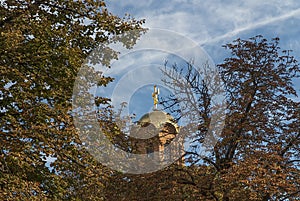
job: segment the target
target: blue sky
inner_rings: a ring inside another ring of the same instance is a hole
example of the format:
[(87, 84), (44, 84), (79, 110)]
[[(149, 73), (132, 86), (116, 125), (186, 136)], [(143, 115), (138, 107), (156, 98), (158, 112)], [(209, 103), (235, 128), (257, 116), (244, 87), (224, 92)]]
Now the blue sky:
[[(123, 1), (111, 0), (107, 2), (108, 8), (115, 14), (122, 16), (127, 12), (138, 19), (142, 18), (146, 19), (146, 26), (153, 28), (161, 28), (168, 29), (182, 33), (195, 40), (204, 46), (208, 46), (231, 41), (238, 37), (243, 37), (252, 36), (258, 33), (268, 36), (279, 36), (288, 43), (287, 46), (292, 46), (297, 45), (288, 39), (297, 36), (299, 24), (300, 10), (300, 2), (297, 0), (266, 0), (265, 2), (258, 0), (245, 0), (241, 1), (237, 0), (212, 0), (208, 1), (200, 0), (168, 0), (164, 1), (152, 0), (129, 0)], [(295, 37), (295, 42), (299, 43)]]
[[(221, 63), (226, 56), (230, 53), (221, 47), (224, 44), (231, 42), (235, 39), (240, 38), (246, 39), (254, 36), (260, 34), (269, 39), (275, 37), (281, 38), (280, 45), (281, 49), (292, 49), (294, 56), (300, 60), (300, 0), (268, 0), (264, 1), (258, 0), (199, 0), (166, 0), (162, 1), (158, 0), (127, 0), (123, 1), (115, 0), (106, 1), (109, 11), (117, 15), (122, 16), (128, 13), (137, 19), (146, 19), (145, 27), (167, 29), (182, 34), (198, 43), (208, 54), (216, 64)], [(294, 83), (299, 95), (300, 85), (300, 80), (296, 80)]]
[(277, 36), (281, 38), (281, 47), (294, 50), (296, 55), (300, 55), (300, 33), (299, 29), (300, 21), (300, 1), (296, 0), (268, 0), (264, 1), (258, 0), (209, 0), (167, 0), (163, 1), (155, 0), (128, 0), (124, 1), (111, 0), (106, 3), (111, 12), (120, 16), (124, 16), (126, 12), (138, 19), (146, 19), (146, 27), (167, 29), (178, 32), (185, 35), (198, 42), (209, 54), (217, 62), (221, 62), (223, 57), (221, 45), (231, 41), (239, 37), (246, 38), (261, 34), (269, 38)]

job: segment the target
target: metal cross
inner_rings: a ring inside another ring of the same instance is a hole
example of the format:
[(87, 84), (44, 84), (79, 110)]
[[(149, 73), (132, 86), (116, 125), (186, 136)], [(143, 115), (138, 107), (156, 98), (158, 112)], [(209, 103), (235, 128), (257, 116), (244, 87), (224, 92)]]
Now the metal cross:
[(154, 93), (153, 91), (152, 96), (154, 103), (154, 109), (157, 109), (158, 99), (159, 92), (159, 88), (155, 85), (154, 86)]

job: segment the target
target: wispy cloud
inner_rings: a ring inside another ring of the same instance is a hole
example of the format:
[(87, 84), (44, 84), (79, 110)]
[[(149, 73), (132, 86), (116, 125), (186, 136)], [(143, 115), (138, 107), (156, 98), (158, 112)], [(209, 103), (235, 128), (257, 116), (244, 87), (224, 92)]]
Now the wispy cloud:
[(286, 14), (274, 17), (257, 22), (252, 23), (242, 27), (236, 28), (235, 30), (228, 32), (224, 34), (207, 40), (201, 41), (198, 43), (203, 44), (204, 44), (216, 42), (223, 39), (235, 36), (242, 32), (264, 26), (272, 23), (290, 18), (296, 16), (300, 14), (300, 9), (296, 9)]
[[(201, 44), (207, 43), (211, 44), (218, 41), (236, 36), (246, 31), (251, 31), (273, 23), (281, 21), (279, 26), (285, 23), (284, 21), (299, 14), (300, 4), (299, 0), (269, 0), (263, 2), (259, 0), (230, 0), (226, 1), (222, 0), (185, 0), (163, 1), (156, 1), (152, 0), (146, 1), (141, 0), (137, 2), (133, 0), (121, 1), (111, 0), (108, 4), (114, 11), (118, 12), (122, 15), (127, 12), (131, 13), (135, 18), (146, 18), (146, 26), (153, 28), (158, 28), (169, 29), (183, 34), (197, 41)], [(295, 27), (289, 27), (289, 29), (295, 29)], [(260, 33), (266, 35), (266, 33)]]
[[(281, 40), (281, 47), (284, 49), (292, 49), (297, 58), (300, 54), (300, 37), (299, 33), (300, 21), (300, 0), (270, 0), (266, 1), (256, 0), (196, 0), (167, 0), (163, 1), (153, 0), (127, 0), (125, 1), (111, 0), (107, 4), (112, 13), (122, 16), (126, 13), (130, 13), (134, 17), (138, 19), (146, 19), (146, 26), (152, 28), (157, 28), (168, 29), (182, 34), (192, 39), (203, 47), (215, 62), (222, 62), (223, 58), (227, 56), (220, 46), (225, 43), (230, 42), (234, 39), (240, 37), (245, 38), (260, 34), (266, 37), (273, 37), (278, 36)], [(296, 86), (300, 86), (300, 79), (294, 81)]]

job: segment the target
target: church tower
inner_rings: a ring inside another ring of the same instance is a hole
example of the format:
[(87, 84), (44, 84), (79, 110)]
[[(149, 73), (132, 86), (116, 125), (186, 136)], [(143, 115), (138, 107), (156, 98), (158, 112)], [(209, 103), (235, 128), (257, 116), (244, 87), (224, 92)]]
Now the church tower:
[[(169, 114), (163, 111), (157, 109), (159, 90), (156, 85), (154, 87), (154, 91), (152, 95), (153, 98), (154, 106), (152, 111), (143, 115), (137, 122), (137, 124), (134, 129), (135, 135), (140, 139), (135, 139), (133, 143), (133, 153), (142, 154), (147, 154), (149, 158), (154, 157), (154, 152), (159, 152), (158, 161), (162, 161), (167, 160), (175, 156), (175, 152), (179, 151), (183, 154), (183, 142), (181, 141), (172, 144), (172, 149), (165, 149), (179, 133), (180, 129), (173, 117)], [(183, 164), (181, 159), (177, 162)]]

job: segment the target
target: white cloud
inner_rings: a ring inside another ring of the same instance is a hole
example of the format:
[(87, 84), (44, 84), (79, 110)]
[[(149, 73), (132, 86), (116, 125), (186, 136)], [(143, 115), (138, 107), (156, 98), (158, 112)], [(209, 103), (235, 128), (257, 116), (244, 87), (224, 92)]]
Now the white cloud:
[[(300, 48), (299, 44), (300, 38), (299, 32), (300, 22), (300, 0), (270, 0), (266, 1), (256, 0), (168, 0), (161, 1), (157, 0), (128, 0), (124, 1), (110, 0), (107, 4), (112, 13), (122, 16), (127, 12), (137, 19), (146, 19), (146, 27), (168, 29), (182, 34), (194, 40), (205, 48), (214, 61), (221, 62), (227, 52), (223, 51), (220, 45), (230, 42), (234, 39), (241, 37), (246, 38), (261, 34), (269, 38), (277, 36), (281, 38), (280, 46), (284, 49), (292, 49), (296, 58), (300, 56)], [(294, 85), (299, 86), (299, 79)]]
[(300, 8), (295, 10), (294, 10), (285, 14), (274, 17), (271, 17), (260, 21), (247, 24), (246, 25), (246, 26), (239, 27), (231, 31), (219, 36), (215, 37), (212, 38), (206, 41), (201, 41), (200, 44), (203, 43), (209, 43), (221, 40), (222, 39), (230, 37), (235, 36), (244, 31), (253, 29), (266, 25), (280, 21), (281, 21), (294, 16), (298, 16), (300, 13)]
[(243, 0), (245, 1), (235, 0), (226, 1), (218, 0), (194, 0), (150, 1), (137, 1), (133, 0), (121, 1), (112, 0), (108, 4), (113, 11), (121, 14), (128, 12), (137, 18), (146, 18), (146, 26), (151, 27), (168, 29), (182, 33), (200, 42), (209, 41), (216, 37), (221, 39), (237, 35), (242, 32), (282, 20), (287, 19), (292, 16), (299, 15), (300, 1), (292, 0), (281, 1), (277, 0), (262, 1), (258, 0)]

